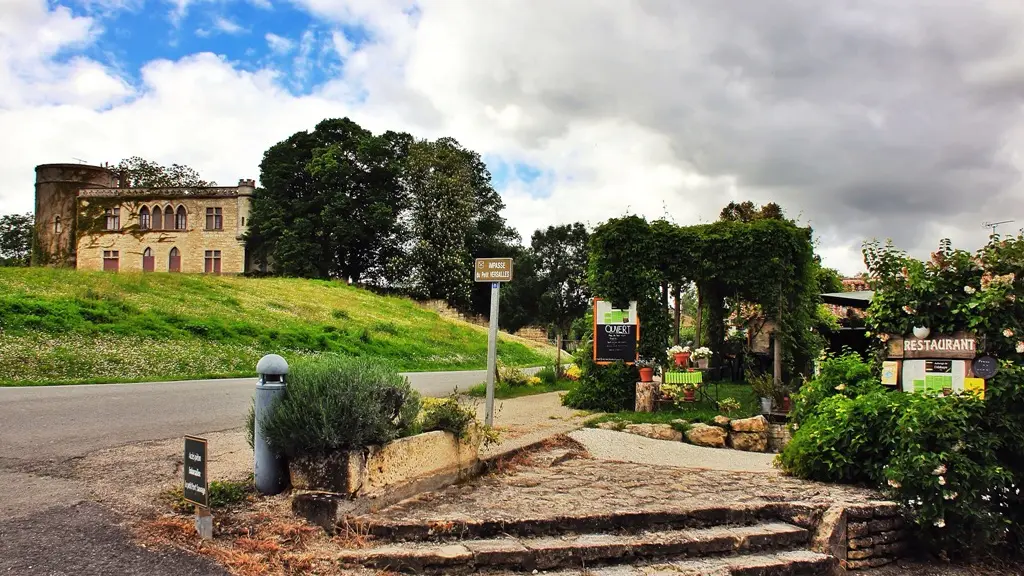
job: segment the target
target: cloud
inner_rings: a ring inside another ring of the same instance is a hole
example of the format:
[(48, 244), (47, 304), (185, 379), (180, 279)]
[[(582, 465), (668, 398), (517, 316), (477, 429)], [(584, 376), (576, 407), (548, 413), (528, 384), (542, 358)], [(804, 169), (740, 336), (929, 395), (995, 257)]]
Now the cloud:
[(491, 158), (532, 167), (540, 176), (510, 170), (503, 192), (507, 216), (526, 238), (535, 227), (579, 220), (595, 223), (628, 212), (689, 223), (714, 220), (728, 200), (774, 201), (815, 228), (826, 263), (851, 273), (859, 269), (861, 240), (890, 237), (920, 257), (946, 234), (958, 245), (977, 246), (986, 236), (982, 221), (1024, 218), (1020, 201), (1024, 116), (1020, 94), (1024, 93), (1024, 4), (979, 0), (969, 8), (955, 3), (863, 1), (855, 4), (781, 0), (771, 6), (598, 0), (496, 0), (485, 3), (468, 0), (293, 0), (315, 23), (296, 40), (255, 28), (272, 51), (293, 55), (287, 69), (248, 66), (208, 53), (146, 63), (137, 84), (79, 53), (102, 33), (96, 22), (40, 1), (18, 0), (0, 23), (0, 83), (0, 124), (20, 145), (0, 158), (0, 212), (31, 209), (32, 165), (78, 157), (99, 163), (137, 154), (163, 162), (186, 162), (220, 183), (255, 176), (265, 148), (325, 117), (348, 115), (372, 130), (403, 129), (425, 138), (449, 135)]

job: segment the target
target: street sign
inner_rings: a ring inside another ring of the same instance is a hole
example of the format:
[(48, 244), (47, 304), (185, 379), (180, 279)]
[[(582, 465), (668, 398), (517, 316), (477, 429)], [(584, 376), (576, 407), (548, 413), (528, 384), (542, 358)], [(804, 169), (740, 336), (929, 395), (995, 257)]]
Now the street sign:
[(513, 276), (513, 258), (479, 258), (475, 260), (474, 275), (475, 282), (508, 282), (512, 280)]
[(602, 365), (613, 363), (620, 360), (628, 364), (634, 364), (637, 359), (637, 349), (639, 338), (639, 324), (636, 301), (631, 301), (628, 309), (615, 309), (610, 302), (595, 297), (594, 302), (594, 347), (593, 356), (595, 363)]
[(207, 468), (207, 440), (202, 438), (185, 436), (184, 445), (184, 478), (183, 493), (184, 499), (204, 508), (209, 508), (209, 498)]

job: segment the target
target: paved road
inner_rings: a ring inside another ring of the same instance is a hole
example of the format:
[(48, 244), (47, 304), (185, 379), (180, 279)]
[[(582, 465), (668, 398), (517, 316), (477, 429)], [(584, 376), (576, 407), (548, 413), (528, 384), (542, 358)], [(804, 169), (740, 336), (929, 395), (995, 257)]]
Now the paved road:
[[(255, 378), (233, 379), (149, 383), (10, 388), (0, 388), (0, 462), (7, 459), (26, 461), (60, 461), (103, 449), (140, 441), (156, 440), (191, 434), (199, 434), (241, 427), (254, 392)], [(414, 388), (428, 396), (445, 396), (455, 389), (464, 390), (483, 381), (487, 371), (474, 371), (406, 373)]]

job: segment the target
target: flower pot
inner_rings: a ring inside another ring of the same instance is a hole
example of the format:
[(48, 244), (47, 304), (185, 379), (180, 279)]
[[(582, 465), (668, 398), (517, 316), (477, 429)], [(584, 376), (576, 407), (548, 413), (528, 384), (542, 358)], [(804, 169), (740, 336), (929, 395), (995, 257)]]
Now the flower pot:
[(688, 362), (690, 357), (690, 353), (686, 352), (681, 353), (677, 353), (674, 355), (675, 365), (680, 367), (685, 366)]
[(640, 379), (641, 377), (641, 382), (653, 382), (653, 368), (648, 367), (644, 367), (639, 369)]
[(684, 401), (691, 402), (695, 401), (695, 390), (690, 388), (684, 390)]
[(772, 410), (772, 399), (767, 397), (761, 397), (760, 400), (761, 406), (761, 410), (762, 414), (770, 414)]
[(913, 327), (913, 333), (915, 337), (920, 339), (924, 339), (928, 337), (930, 333), (930, 328), (926, 327)]
[(709, 359), (707, 358), (701, 358), (696, 360), (696, 361), (698, 368), (705, 369), (707, 368), (709, 363)]
[(787, 414), (791, 411), (791, 400), (789, 396), (782, 398), (782, 411)]

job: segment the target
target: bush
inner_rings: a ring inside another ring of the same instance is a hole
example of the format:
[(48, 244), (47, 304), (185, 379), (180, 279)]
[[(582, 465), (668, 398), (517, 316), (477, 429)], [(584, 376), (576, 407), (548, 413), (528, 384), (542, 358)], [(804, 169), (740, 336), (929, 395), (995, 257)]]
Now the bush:
[(372, 445), (380, 445), (414, 432), (420, 405), (419, 394), (412, 390), (407, 380), (381, 362), (358, 358), (329, 357), (316, 361), (297, 362), (291, 367), (287, 395), (272, 407), (262, 423), (268, 442), (273, 448), (291, 459), (321, 458), (337, 452), (360, 449)]
[(476, 410), (462, 405), (457, 394), (453, 394), (443, 399), (428, 398), (424, 400), (421, 427), (423, 432), (435, 431), (439, 430), (449, 432), (461, 439), (466, 439), (476, 421)]
[(620, 361), (607, 366), (598, 366), (591, 362), (584, 365), (584, 370), (577, 387), (569, 391), (563, 398), (563, 405), (579, 409), (613, 412), (633, 408), (635, 404), (635, 386), (639, 378), (637, 367), (627, 365)]
[(529, 385), (529, 377), (521, 370), (517, 368), (503, 365), (498, 362), (498, 382), (509, 387), (517, 387)]
[(557, 382), (557, 375), (555, 370), (551, 367), (545, 367), (536, 373), (536, 377), (539, 378), (542, 383), (548, 386), (554, 386)]
[(794, 397), (791, 421), (799, 425), (812, 416), (824, 400), (833, 396), (840, 395), (849, 398), (854, 398), (864, 394), (885, 390), (874, 375), (870, 364), (866, 363), (857, 353), (847, 352), (837, 356), (826, 356), (821, 362), (819, 375), (803, 385)]
[(869, 393), (854, 399), (838, 394), (824, 399), (806, 421), (798, 426), (791, 441), (779, 456), (779, 462), (786, 471), (798, 477), (827, 482), (864, 483), (874, 486), (881, 486), (885, 479), (884, 469), (897, 445), (901, 432), (897, 427), (904, 407), (912, 399), (908, 394), (892, 393), (883, 390)]

